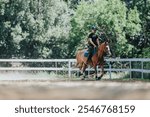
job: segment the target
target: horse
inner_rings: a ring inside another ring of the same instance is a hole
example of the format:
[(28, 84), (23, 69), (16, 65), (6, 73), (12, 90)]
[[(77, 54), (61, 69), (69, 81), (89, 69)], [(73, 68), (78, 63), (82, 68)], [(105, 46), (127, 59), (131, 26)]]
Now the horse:
[[(76, 67), (78, 67), (80, 69), (81, 73), (82, 75), (83, 73), (83, 78), (80, 80), (84, 80), (85, 78), (85, 71), (88, 65), (92, 66), (94, 68), (95, 74), (95, 79), (98, 80), (99, 80), (103, 77), (104, 73), (104, 61), (105, 63), (104, 58), (104, 56), (108, 55), (111, 56), (111, 53), (109, 43), (110, 42), (106, 41), (102, 43), (98, 46), (98, 47), (96, 52), (92, 57), (90, 61), (86, 62), (87, 61), (87, 57), (84, 56), (85, 51), (87, 51), (87, 49), (77, 51), (76, 56), (77, 64), (76, 62)], [(97, 75), (97, 66), (100, 66), (102, 70), (102, 73), (99, 78)]]

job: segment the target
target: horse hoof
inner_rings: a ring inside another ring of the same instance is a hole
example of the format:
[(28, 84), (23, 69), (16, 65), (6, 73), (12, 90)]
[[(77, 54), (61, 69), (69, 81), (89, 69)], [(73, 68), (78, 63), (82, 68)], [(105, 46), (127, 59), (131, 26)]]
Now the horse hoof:
[(85, 78), (81, 78), (81, 80), (85, 80)]
[(84, 75), (81, 80), (85, 80), (86, 76)]
[(96, 80), (101, 80), (101, 77), (96, 77)]

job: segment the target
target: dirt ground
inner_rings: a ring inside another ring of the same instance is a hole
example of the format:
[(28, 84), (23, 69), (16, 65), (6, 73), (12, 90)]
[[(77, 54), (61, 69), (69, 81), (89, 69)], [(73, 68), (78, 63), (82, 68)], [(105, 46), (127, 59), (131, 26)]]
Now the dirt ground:
[(2, 80), (4, 81), (0, 81), (0, 99), (32, 99), (30, 100), (38, 99), (42, 100), (47, 99), (56, 99), (54, 100), (61, 99), (91, 99), (99, 99), (105, 99), (103, 100), (112, 99), (150, 99), (150, 82), (145, 82), (139, 81), (131, 82), (109, 81), (104, 80), (98, 81), (83, 81), (59, 80), (12, 80)]

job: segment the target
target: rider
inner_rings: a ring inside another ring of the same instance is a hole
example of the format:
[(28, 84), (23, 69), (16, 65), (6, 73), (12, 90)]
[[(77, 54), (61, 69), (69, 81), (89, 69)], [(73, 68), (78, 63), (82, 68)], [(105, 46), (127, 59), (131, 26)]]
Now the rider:
[(90, 60), (91, 60), (93, 50), (97, 48), (98, 47), (100, 43), (99, 40), (98, 35), (96, 35), (97, 28), (94, 26), (92, 26), (91, 32), (88, 36), (88, 49), (89, 55), (88, 55), (86, 63)]

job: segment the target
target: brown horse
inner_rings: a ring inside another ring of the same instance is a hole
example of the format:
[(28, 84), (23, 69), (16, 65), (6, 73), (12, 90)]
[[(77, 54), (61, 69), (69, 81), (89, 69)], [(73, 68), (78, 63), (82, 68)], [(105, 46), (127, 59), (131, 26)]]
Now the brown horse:
[[(100, 45), (97, 50), (96, 54), (93, 55), (90, 62), (89, 60), (87, 63), (88, 64), (85, 64), (87, 59), (88, 58), (84, 56), (84, 52), (87, 50), (83, 49), (85, 50), (79, 50), (76, 55), (77, 64), (76, 65), (80, 70), (84, 77), (81, 79), (84, 80), (85, 78), (85, 71), (88, 65), (92, 66), (94, 68), (95, 72), (95, 76), (96, 80), (100, 80), (104, 74), (104, 56), (108, 54), (110, 57), (111, 55), (111, 54), (109, 46), (109, 42), (107, 41), (106, 41), (101, 44)], [(100, 66), (102, 70), (102, 75), (101, 73), (100, 77), (97, 77), (97, 66)]]

